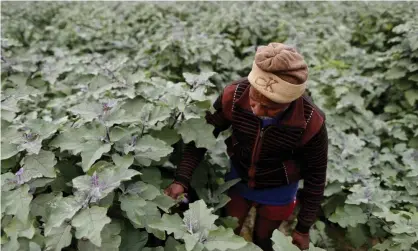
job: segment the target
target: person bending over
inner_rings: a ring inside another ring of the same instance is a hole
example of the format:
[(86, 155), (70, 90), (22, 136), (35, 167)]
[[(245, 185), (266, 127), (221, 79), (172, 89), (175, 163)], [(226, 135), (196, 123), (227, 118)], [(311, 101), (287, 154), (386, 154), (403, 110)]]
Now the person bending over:
[[(273, 231), (278, 228), (283, 220), (287, 220), (295, 208), (299, 179), (304, 181), (298, 200), (300, 210), (297, 217), (298, 222), (292, 234), (293, 243), (303, 250), (309, 248), (309, 230), (315, 221), (323, 197), (326, 180), (328, 145), (328, 138), (324, 114), (305, 93), (308, 74), (308, 68), (302, 56), (292, 47), (279, 43), (272, 43), (257, 48), (251, 71), (248, 76), (233, 82), (225, 87), (213, 105), (215, 109), (214, 114), (207, 112), (206, 121), (215, 127), (214, 134), (216, 138), (220, 132), (232, 127), (232, 135), (226, 140), (227, 150), (231, 165), (231, 171), (225, 176), (225, 181), (241, 177), (241, 181), (228, 190), (228, 195), (231, 199), (225, 208), (228, 216), (237, 217), (240, 225), (234, 232), (239, 234), (248, 212), (253, 205), (257, 209), (257, 214), (253, 236), (254, 243), (264, 250), (273, 250), (271, 238)], [(206, 149), (196, 147), (193, 141), (186, 145), (182, 159), (177, 169), (173, 183), (165, 189), (165, 193), (174, 198), (187, 191), (194, 170), (204, 158)]]

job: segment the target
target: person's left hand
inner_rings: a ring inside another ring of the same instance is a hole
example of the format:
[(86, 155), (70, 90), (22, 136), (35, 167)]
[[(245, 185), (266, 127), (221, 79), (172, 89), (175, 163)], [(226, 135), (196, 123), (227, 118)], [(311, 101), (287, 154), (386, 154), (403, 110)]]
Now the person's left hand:
[(302, 250), (309, 249), (310, 238), (309, 237), (309, 233), (303, 234), (296, 231), (293, 231), (292, 236), (292, 243), (298, 247), (298, 248)]

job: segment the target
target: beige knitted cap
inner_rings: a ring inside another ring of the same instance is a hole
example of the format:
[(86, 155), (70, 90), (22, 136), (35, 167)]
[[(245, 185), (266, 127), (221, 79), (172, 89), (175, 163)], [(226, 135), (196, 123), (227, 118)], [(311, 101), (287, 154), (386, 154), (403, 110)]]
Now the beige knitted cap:
[(268, 98), (277, 103), (289, 103), (302, 96), (306, 88), (306, 82), (308, 75), (308, 67), (304, 60), (302, 55), (297, 52), (294, 48), (280, 43), (271, 43), (266, 46), (260, 46), (257, 50), (252, 70), (248, 77), (251, 85)]

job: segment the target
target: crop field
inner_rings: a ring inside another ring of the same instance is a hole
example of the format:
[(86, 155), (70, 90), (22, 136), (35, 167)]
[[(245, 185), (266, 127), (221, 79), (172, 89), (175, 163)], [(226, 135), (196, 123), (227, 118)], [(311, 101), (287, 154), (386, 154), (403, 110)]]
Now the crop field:
[[(256, 245), (235, 234), (236, 218), (223, 216), (222, 210), (229, 200), (226, 192), (233, 182), (224, 182), (223, 177), (230, 168), (224, 141), (230, 132), (223, 133), (216, 139), (212, 133), (213, 127), (205, 122), (205, 115), (224, 86), (248, 74), (251, 68), (256, 46), (279, 42), (295, 46), (309, 65), (308, 91), (314, 102), (326, 113), (329, 141), (327, 183), (324, 200), (316, 222), (310, 231), (310, 250), (351, 251), (418, 251), (418, 4), (414, 2), (157, 2), (1, 2), (1, 249), (7, 251), (67, 250), (192, 251), (261, 251)], [(192, 141), (208, 149), (204, 160), (194, 172), (188, 203), (183, 197), (176, 201), (165, 195), (164, 190), (172, 181), (185, 144)], [(298, 221), (292, 217), (272, 237), (275, 251), (297, 251), (288, 234)]]

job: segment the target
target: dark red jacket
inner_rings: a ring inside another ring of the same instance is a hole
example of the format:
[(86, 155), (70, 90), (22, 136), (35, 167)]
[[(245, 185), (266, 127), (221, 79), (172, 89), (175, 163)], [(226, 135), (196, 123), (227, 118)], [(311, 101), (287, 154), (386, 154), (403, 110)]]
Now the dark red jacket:
[[(220, 132), (232, 126), (232, 136), (226, 140), (228, 154), (241, 178), (252, 188), (258, 189), (282, 186), (303, 179), (304, 183), (301, 199), (301, 210), (298, 216), (297, 230), (301, 232), (307, 232), (316, 219), (316, 214), (320, 206), (325, 188), (328, 150), (328, 139), (324, 114), (313, 103), (310, 98), (305, 95), (294, 101), (285, 112), (277, 124), (261, 129), (261, 120), (252, 113), (249, 103), (249, 83), (246, 77), (225, 87), (223, 91), (214, 104), (215, 112), (207, 114), (206, 118), (207, 122), (215, 127), (215, 136), (218, 136)], [(186, 146), (183, 157), (176, 172), (175, 181), (187, 188), (189, 184), (193, 171), (204, 157), (206, 149), (197, 148), (192, 141)]]

